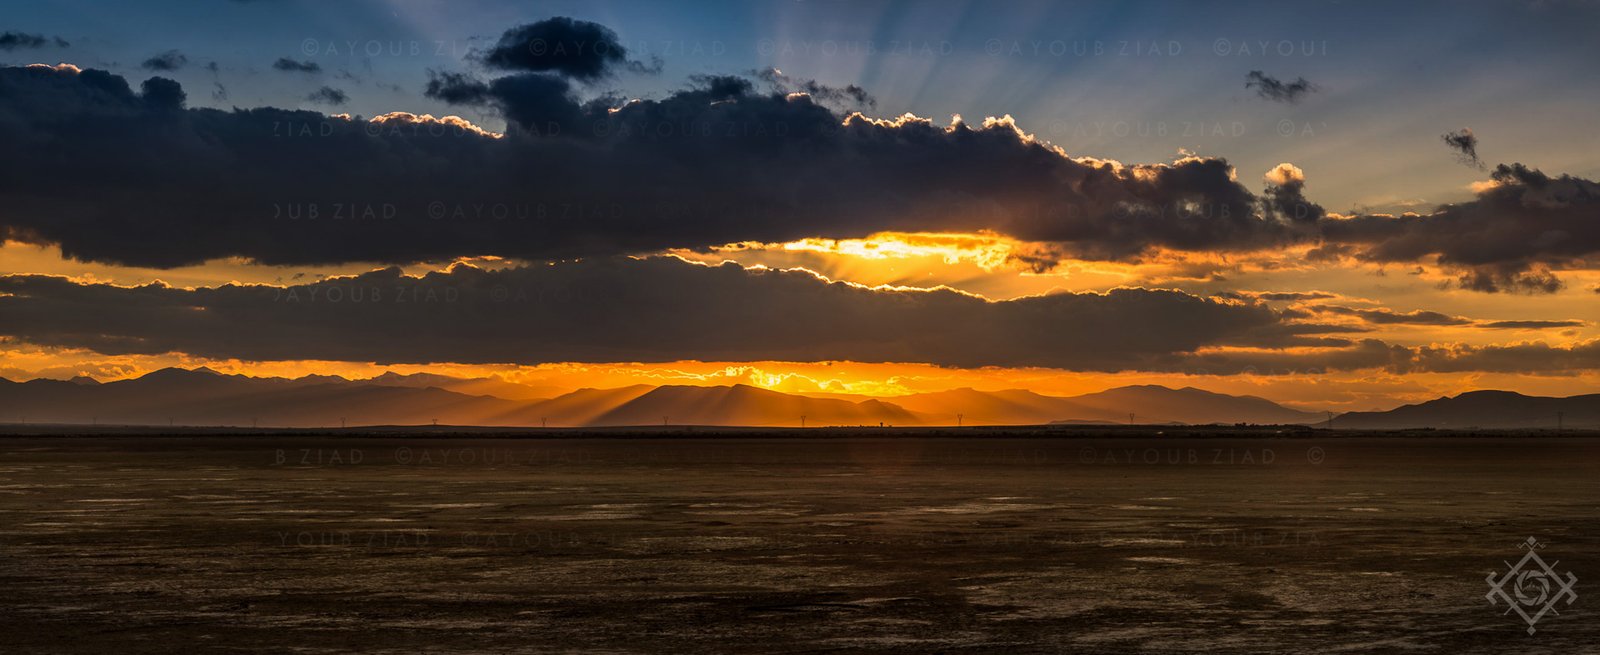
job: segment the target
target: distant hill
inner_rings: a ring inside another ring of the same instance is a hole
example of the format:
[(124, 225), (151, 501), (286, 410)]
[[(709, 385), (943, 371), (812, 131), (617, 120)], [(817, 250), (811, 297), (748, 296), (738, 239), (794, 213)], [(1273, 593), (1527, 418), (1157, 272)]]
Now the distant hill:
[(0, 385), (0, 419), (11, 421), (148, 425), (197, 425), (314, 427), (367, 424), (427, 424), (436, 419), (443, 424), (513, 425), (525, 403), (486, 396), (474, 396), (433, 388), (396, 387), (367, 384), (326, 376), (310, 379), (260, 378), (221, 374), (206, 368), (190, 370), (167, 368), (133, 379), (93, 385), (73, 381), (35, 380), (24, 383), (6, 382)]
[(1266, 399), (1254, 396), (1238, 396), (1216, 393), (1192, 387), (1176, 389), (1155, 385), (1135, 385), (1068, 398), (1080, 406), (1114, 415), (1120, 420), (1125, 420), (1128, 413), (1132, 413), (1136, 423), (1232, 424), (1237, 423), (1272, 424), (1308, 424), (1326, 421), (1326, 415), (1287, 408)]
[(800, 427), (802, 415), (807, 426), (919, 425), (917, 417), (897, 405), (877, 400), (855, 401), (815, 398), (777, 392), (740, 384), (731, 386), (702, 387), (694, 386), (665, 386), (657, 387), (594, 418), (588, 425), (602, 426), (655, 425), (664, 422), (682, 425), (731, 425), (773, 427)]
[(1507, 391), (1476, 391), (1417, 404), (1407, 405), (1383, 412), (1354, 412), (1341, 415), (1334, 420), (1335, 428), (1365, 429), (1469, 428), (1516, 429), (1553, 429), (1557, 427), (1557, 415), (1562, 412), (1565, 428), (1600, 428), (1600, 393), (1562, 398), (1529, 396)]
[(425, 388), (432, 387), (472, 395), (489, 395), (508, 400), (538, 400), (547, 399), (561, 394), (563, 390), (550, 386), (534, 386), (490, 378), (460, 378), (430, 373), (398, 374), (391, 371), (369, 379), (356, 381), (374, 385)]
[(1127, 423), (1131, 412), (1135, 424), (1208, 424), (1212, 423), (1309, 424), (1325, 420), (1325, 415), (1290, 409), (1259, 397), (1220, 394), (1190, 387), (1175, 389), (1153, 384), (1121, 387), (1094, 393), (1068, 397), (1047, 396), (1024, 390), (978, 391), (968, 388), (885, 399), (922, 415), (929, 421), (940, 424), (955, 424), (957, 412), (962, 414), (966, 424), (1005, 424), (1014, 425), (1060, 423), (1066, 424)]
[(1293, 424), (1321, 422), (1322, 416), (1285, 408), (1261, 398), (1218, 394), (1198, 389), (1134, 386), (1071, 397), (1047, 396), (1024, 390), (981, 391), (962, 389), (881, 399), (788, 394), (749, 386), (664, 386), (638, 385), (609, 389), (582, 389), (543, 400), (534, 396), (540, 389), (492, 378), (465, 379), (426, 373), (406, 375), (388, 373), (363, 381), (334, 376), (287, 378), (229, 375), (206, 369), (167, 368), (137, 378), (100, 384), (86, 377), (65, 381), (40, 379), (22, 383), (0, 380), (0, 422), (77, 423), (219, 426), (310, 427), (429, 424), (568, 428), (598, 426), (698, 425), (769, 427), (800, 427), (803, 415), (806, 427), (955, 425), (959, 413), (965, 425), (1020, 425), (1126, 423), (1130, 412), (1138, 424), (1221, 423)]

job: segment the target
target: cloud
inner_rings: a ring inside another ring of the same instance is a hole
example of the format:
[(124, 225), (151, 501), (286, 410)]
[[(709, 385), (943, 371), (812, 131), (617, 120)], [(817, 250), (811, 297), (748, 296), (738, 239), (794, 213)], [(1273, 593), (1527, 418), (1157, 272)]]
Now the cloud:
[(1464, 128), (1441, 135), (1441, 139), (1450, 149), (1456, 153), (1459, 160), (1463, 163), (1481, 170), (1486, 170), (1486, 166), (1480, 159), (1477, 151), (1478, 139), (1470, 128)]
[(180, 84), (173, 80), (161, 77), (153, 77), (144, 81), (141, 85), (141, 98), (148, 106), (157, 111), (164, 112), (170, 112), (182, 109), (187, 97)]
[(799, 80), (792, 78), (775, 68), (768, 68), (752, 72), (755, 78), (767, 84), (773, 91), (781, 93), (805, 93), (823, 104), (836, 107), (865, 109), (876, 108), (877, 100), (862, 87), (852, 84), (841, 87), (826, 85), (813, 80)]
[(507, 30), (491, 48), (476, 56), (487, 68), (512, 72), (547, 73), (586, 82), (609, 77), (620, 70), (631, 70), (639, 72), (658, 72), (660, 63), (647, 64), (629, 60), (628, 51), (614, 31), (600, 24), (564, 17), (555, 17)]
[[(42, 275), (0, 275), (0, 335), (38, 346), (82, 348), (113, 356), (179, 353), (198, 357), (260, 361), (311, 359), (379, 363), (537, 364), (554, 362), (799, 361), (919, 362), (956, 367), (1044, 367), (1097, 372), (1140, 371), (1203, 374), (1313, 374), (1330, 371), (1565, 373), (1600, 369), (1600, 339), (1556, 347), (1545, 343), (1393, 345), (1376, 339), (1349, 341), (1318, 336), (1351, 331), (1337, 326), (1305, 323), (1261, 303), (1208, 299), (1177, 291), (1121, 288), (1104, 293), (1061, 293), (996, 302), (949, 289), (872, 288), (822, 279), (807, 271), (698, 265), (670, 257), (618, 257), (490, 270), (464, 265), (414, 278), (393, 268), (284, 287), (234, 284), (183, 290), (158, 283), (125, 288)], [(1438, 321), (1419, 312), (1387, 312), (1400, 320)]]
[(1419, 373), (1490, 373), (1552, 375), (1567, 375), (1600, 369), (1600, 339), (1559, 346), (1541, 342), (1484, 345), (1440, 344), (1413, 347), (1390, 344), (1374, 339), (1366, 339), (1344, 347), (1320, 349), (1252, 350), (1222, 349), (1173, 356), (1168, 371), (1192, 374), (1226, 375), (1247, 373), (1265, 375), (1317, 375), (1337, 371), (1379, 370), (1399, 375)]
[(1260, 97), (1271, 101), (1289, 103), (1296, 103), (1304, 96), (1317, 90), (1317, 87), (1302, 77), (1297, 79), (1293, 82), (1285, 83), (1278, 79), (1268, 76), (1261, 71), (1255, 70), (1247, 74), (1246, 88), (1254, 88)]
[(317, 63), (313, 61), (298, 61), (285, 57), (281, 57), (272, 64), (272, 68), (279, 71), (288, 72), (314, 74), (322, 73), (322, 67)]
[(307, 100), (311, 102), (336, 106), (345, 104), (348, 100), (348, 96), (344, 91), (328, 86), (323, 86), (318, 89), (307, 96)]
[[(808, 96), (756, 91), (751, 81), (736, 77), (708, 77), (658, 100), (579, 102), (564, 78), (537, 73), (514, 74), (483, 83), (462, 75), (438, 74), (428, 93), (456, 104), (498, 107), (510, 122), (505, 139), (462, 129), (386, 129), (356, 118), (272, 108), (225, 111), (203, 108), (157, 113), (119, 77), (103, 71), (47, 68), (0, 68), (0, 135), (13, 154), (0, 163), (0, 226), (14, 240), (59, 244), (67, 257), (164, 268), (234, 255), (264, 263), (407, 262), (482, 255), (538, 259), (635, 253), (747, 241), (786, 242), (807, 237), (855, 238), (882, 231), (969, 232), (986, 229), (1021, 240), (1052, 244), (1065, 257), (1132, 260), (1159, 249), (1231, 252), (1271, 248), (1316, 237), (1299, 222), (1261, 215), (1259, 199), (1238, 183), (1227, 160), (1189, 156), (1170, 163), (1132, 165), (1070, 156), (1025, 134), (1010, 118), (944, 125), (912, 116), (883, 120), (833, 111)], [(95, 160), (100, 173), (86, 180), (74, 161)]]
[(185, 67), (189, 62), (187, 56), (177, 50), (169, 50), (150, 57), (142, 62), (141, 67), (152, 71), (175, 71)]
[(1307, 309), (1312, 312), (1338, 314), (1356, 317), (1368, 323), (1380, 325), (1418, 325), (1445, 326), (1468, 325), (1474, 322), (1469, 318), (1449, 315), (1434, 311), (1422, 310), (1399, 312), (1384, 308), (1353, 308), (1344, 306), (1318, 305)]
[[(1042, 272), (1064, 259), (1140, 261), (1166, 251), (1230, 254), (1311, 245), (1307, 261), (1431, 265), (1455, 277), (1458, 287), (1485, 292), (1549, 293), (1563, 288), (1557, 271), (1586, 267), (1600, 248), (1600, 184), (1567, 175), (1551, 176), (1517, 163), (1497, 167), (1472, 199), (1424, 214), (1332, 216), (1306, 196), (1308, 174), (1289, 162), (1269, 170), (1259, 196), (1241, 185), (1227, 160), (1187, 155), (1168, 163), (1131, 165), (1072, 155), (1030, 136), (1008, 117), (940, 124), (910, 115), (883, 120), (826, 106), (816, 96), (773, 86), (803, 84), (777, 77), (702, 76), (658, 99), (583, 98), (564, 74), (520, 71), (485, 81), (465, 73), (433, 71), (424, 94), (451, 104), (498, 114), (507, 120), (506, 135), (435, 122), (402, 130), (356, 118), (266, 107), (228, 112), (202, 108), (181, 110), (182, 87), (135, 95), (124, 78), (90, 68), (33, 66), (0, 69), (0, 136), (14, 154), (0, 164), (0, 229), (10, 240), (59, 245), (67, 257), (163, 268), (234, 256), (269, 264), (406, 263), (485, 255), (532, 260), (639, 253), (741, 242), (781, 243), (811, 237), (856, 239), (877, 232), (971, 233), (984, 230), (1030, 244), (1028, 264)], [(75, 163), (96, 160), (101, 174), (85, 180)], [(332, 104), (347, 100), (332, 88), (312, 101)]]
[(0, 32), (0, 50), (9, 51), (20, 49), (37, 49), (52, 46), (63, 48), (70, 47), (70, 43), (58, 36), (50, 36), (34, 33), (27, 33), (11, 31)]
[(873, 288), (824, 280), (809, 272), (698, 265), (670, 257), (598, 259), (488, 271), (462, 265), (416, 278), (391, 269), (288, 287), (236, 285), (188, 290), (154, 284), (129, 288), (37, 275), (0, 276), (0, 333), (39, 345), (91, 349), (107, 355), (177, 352), (204, 357), (255, 360), (316, 359), (394, 363), (487, 363), (719, 361), (904, 361), (956, 366), (1040, 366), (1107, 371), (1133, 369), (1206, 346), (1224, 344), (1260, 346), (1311, 343), (1293, 335), (1317, 328), (1284, 329), (1282, 315), (1262, 304), (1211, 300), (1171, 290), (1117, 289), (1104, 293), (1063, 293), (996, 302), (948, 289)]
[(1303, 225), (1316, 223), (1326, 216), (1326, 211), (1319, 205), (1308, 200), (1304, 194), (1306, 176), (1302, 170), (1290, 163), (1281, 163), (1263, 176), (1267, 184), (1262, 201), (1263, 210), (1267, 215), (1277, 217), (1289, 223)]
[(1478, 323), (1475, 327), (1491, 329), (1536, 330), (1581, 327), (1586, 326), (1587, 322), (1580, 320), (1505, 320)]
[(1435, 257), (1440, 266), (1456, 273), (1460, 287), (1487, 292), (1552, 293), (1564, 286), (1552, 271), (1562, 267), (1587, 266), (1586, 259), (1600, 251), (1600, 222), (1593, 220), (1600, 210), (1600, 184), (1567, 175), (1553, 177), (1520, 164), (1500, 165), (1491, 173), (1492, 184), (1481, 187), (1474, 201), (1442, 206), (1431, 214), (1369, 215), (1324, 221), (1322, 232), (1327, 242), (1349, 256), (1369, 262), (1415, 262)]
[(1329, 299), (1338, 298), (1337, 294), (1319, 291), (1299, 292), (1278, 292), (1232, 292), (1238, 294), (1242, 297), (1249, 297), (1267, 301), (1299, 301)]
[(424, 89), (424, 96), (455, 105), (487, 105), (493, 99), (488, 84), (468, 74), (444, 71), (428, 70), (429, 80)]

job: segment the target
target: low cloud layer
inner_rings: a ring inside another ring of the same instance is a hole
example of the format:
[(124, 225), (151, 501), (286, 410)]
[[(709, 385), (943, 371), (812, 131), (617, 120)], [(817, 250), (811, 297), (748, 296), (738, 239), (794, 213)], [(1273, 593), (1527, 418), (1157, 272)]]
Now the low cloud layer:
[(1544, 375), (1567, 375), (1600, 369), (1600, 340), (1583, 341), (1569, 345), (1553, 345), (1542, 342), (1482, 345), (1455, 344), (1416, 346), (1390, 344), (1376, 339), (1366, 339), (1344, 347), (1308, 350), (1232, 350), (1182, 355), (1171, 358), (1168, 371), (1204, 375), (1318, 375), (1330, 372), (1380, 370), (1398, 375), (1422, 373), (1490, 373)]
[[(489, 271), (463, 265), (417, 278), (390, 269), (289, 287), (238, 285), (188, 290), (156, 284), (130, 288), (33, 275), (0, 276), (0, 335), (39, 346), (89, 349), (107, 355), (182, 354), (204, 358), (264, 361), (309, 359), (397, 364), (534, 364), (558, 362), (786, 361), (922, 362), (955, 367), (1043, 367), (1096, 372), (1139, 371), (1202, 375), (1297, 374), (1378, 369), (1398, 374), (1475, 372), (1557, 374), (1600, 369), (1600, 339), (1562, 346), (1543, 343), (1401, 346), (1374, 339), (1346, 340), (1338, 336), (1362, 330), (1319, 322), (1297, 310), (1276, 310), (1260, 302), (1207, 299), (1171, 290), (1121, 289), (1099, 293), (1065, 293), (995, 302), (951, 290), (877, 289), (823, 280), (808, 272), (697, 265), (669, 257), (601, 259)], [(1434, 313), (1352, 310), (1363, 319), (1382, 324), (1457, 325), (1462, 319)], [(1476, 328), (1547, 329), (1578, 321), (1467, 322)]]
[(954, 366), (1039, 366), (1106, 371), (1156, 366), (1172, 356), (1215, 345), (1275, 347), (1315, 343), (1319, 325), (1287, 325), (1280, 313), (1261, 304), (1212, 300), (1167, 290), (1119, 289), (1104, 293), (1067, 293), (995, 302), (955, 291), (874, 289), (820, 279), (809, 273), (692, 264), (673, 258), (619, 258), (489, 271), (463, 266), (413, 279), (393, 269), (287, 288), (237, 285), (187, 290), (156, 285), (128, 288), (43, 276), (0, 276), (0, 334), (38, 345), (86, 348), (110, 355), (179, 352), (202, 357), (259, 360), (316, 359), (389, 363), (488, 363), (718, 361), (912, 361)]

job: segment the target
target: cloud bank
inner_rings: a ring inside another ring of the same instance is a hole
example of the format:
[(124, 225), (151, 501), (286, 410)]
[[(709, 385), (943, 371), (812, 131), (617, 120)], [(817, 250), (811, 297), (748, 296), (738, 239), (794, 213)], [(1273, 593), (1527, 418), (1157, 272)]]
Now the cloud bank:
[(1215, 344), (1268, 347), (1316, 344), (1325, 326), (1289, 324), (1280, 313), (1262, 304), (1209, 299), (1169, 290), (1118, 289), (1105, 293), (1065, 293), (995, 302), (953, 290), (873, 288), (821, 279), (810, 273), (694, 264), (668, 257), (613, 258), (489, 271), (462, 265), (416, 278), (391, 269), (290, 287), (235, 285), (187, 290), (156, 284), (130, 288), (33, 275), (0, 276), (0, 334), (40, 345), (87, 348), (109, 355), (178, 352), (207, 357), (258, 360), (317, 359), (390, 363), (491, 363), (719, 361), (753, 360), (894, 362), (914, 361), (953, 366), (1034, 366), (1111, 371), (1156, 366), (1165, 358)]

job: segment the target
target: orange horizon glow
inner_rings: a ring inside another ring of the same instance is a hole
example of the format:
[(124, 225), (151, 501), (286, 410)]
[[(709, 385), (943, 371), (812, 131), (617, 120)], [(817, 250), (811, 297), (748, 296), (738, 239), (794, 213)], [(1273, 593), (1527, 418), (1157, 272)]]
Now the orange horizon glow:
[[(1539, 342), (1562, 346), (1600, 338), (1600, 303), (1573, 301), (1600, 280), (1600, 273), (1568, 271), (1569, 290), (1543, 297), (1479, 293), (1439, 288), (1444, 275), (1421, 269), (1393, 275), (1374, 265), (1308, 266), (1299, 251), (1229, 254), (1160, 251), (1129, 262), (1062, 259), (1044, 271), (1028, 260), (1039, 246), (991, 233), (884, 233), (857, 239), (806, 238), (784, 243), (743, 242), (696, 251), (676, 250), (663, 253), (697, 263), (808, 270), (826, 278), (871, 287), (946, 287), (996, 300), (1063, 292), (1099, 292), (1122, 286), (1169, 287), (1202, 296), (1287, 290), (1317, 290), (1328, 297), (1310, 302), (1273, 302), (1273, 307), (1315, 312), (1321, 304), (1405, 312), (1426, 310), (1478, 320), (1577, 319), (1585, 325), (1561, 330), (1485, 330), (1466, 325), (1372, 325), (1358, 336), (1408, 346), (1478, 345)], [(1600, 374), (1550, 375), (1484, 373), (1396, 374), (1375, 370), (1296, 375), (1222, 375), (1138, 372), (1104, 373), (1009, 367), (958, 369), (919, 363), (781, 362), (556, 363), (531, 366), (445, 363), (409, 365), (324, 361), (255, 362), (201, 358), (180, 354), (117, 356), (0, 340), (0, 376), (15, 380), (88, 376), (103, 381), (126, 379), (173, 365), (261, 377), (299, 377), (316, 374), (365, 379), (387, 372), (427, 372), (466, 378), (490, 377), (525, 384), (548, 396), (577, 389), (671, 384), (704, 386), (746, 384), (774, 391), (883, 398), (968, 387), (981, 390), (1025, 389), (1046, 395), (1069, 396), (1136, 384), (1200, 388), (1221, 393), (1259, 396), (1299, 409), (1337, 411), (1381, 409), (1479, 389), (1496, 388), (1538, 395), (1568, 395), (1600, 391)], [(0, 274), (57, 274), (81, 281), (133, 286), (157, 281), (188, 288), (232, 283), (290, 285), (366, 272), (384, 265), (354, 263), (331, 267), (269, 266), (233, 259), (171, 269), (150, 269), (78, 262), (63, 257), (59, 249), (7, 241), (0, 244)], [(491, 256), (403, 266), (405, 274), (419, 275), (463, 262), (486, 269), (526, 264)], [(1313, 318), (1322, 323), (1354, 325), (1360, 322), (1347, 315), (1322, 314)], [(1251, 349), (1213, 348), (1215, 352), (1245, 352)]]

